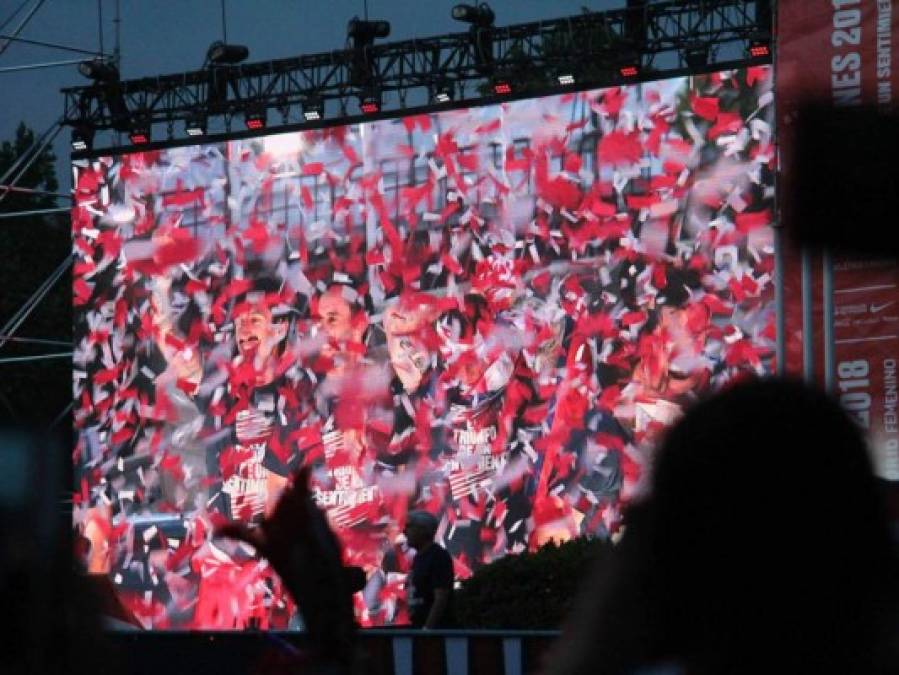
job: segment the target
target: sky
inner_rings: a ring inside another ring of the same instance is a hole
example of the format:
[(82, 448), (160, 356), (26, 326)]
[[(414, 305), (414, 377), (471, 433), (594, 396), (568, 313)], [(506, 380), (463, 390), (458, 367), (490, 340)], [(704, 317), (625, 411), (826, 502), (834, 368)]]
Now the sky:
[[(223, 39), (221, 0), (44, 0), (18, 37), (39, 41), (57, 43), (85, 50), (98, 50), (102, 12), (102, 46), (110, 53), (114, 44), (116, 4), (120, 6), (121, 74), (123, 79), (199, 70), (210, 42)], [(346, 43), (346, 22), (354, 16), (364, 16), (364, 0), (224, 0), (228, 42), (248, 45), (250, 52), (248, 63), (341, 49)], [(89, 84), (74, 65), (9, 72), (4, 68), (82, 58), (79, 54), (14, 41), (0, 56), (0, 140), (10, 139), (21, 120), (40, 134), (64, 113), (61, 88)], [(465, 30), (465, 26), (449, 16), (456, 0), (367, 0), (369, 18), (388, 20), (391, 24), (390, 41), (437, 35)], [(583, 7), (596, 11), (624, 7), (625, 0), (494, 0), (497, 26), (580, 14)], [(10, 35), (26, 15), (41, 0), (0, 0), (0, 34)], [(65, 128), (58, 136), (54, 145), (61, 189), (67, 191), (71, 183), (68, 166), (70, 132)], [(23, 10), (6, 22), (20, 6)]]

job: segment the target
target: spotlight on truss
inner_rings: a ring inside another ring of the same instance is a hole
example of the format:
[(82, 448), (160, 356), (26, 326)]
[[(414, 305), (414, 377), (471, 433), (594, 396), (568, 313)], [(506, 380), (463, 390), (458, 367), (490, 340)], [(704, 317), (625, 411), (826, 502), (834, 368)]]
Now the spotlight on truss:
[(100, 57), (94, 59), (81, 62), (78, 66), (79, 72), (85, 77), (100, 83), (109, 83), (118, 82), (120, 78), (118, 69), (115, 65)]
[(206, 59), (207, 64), (218, 65), (235, 65), (244, 61), (249, 57), (249, 48), (243, 45), (227, 44), (221, 41), (214, 41), (207, 50)]
[(245, 125), (248, 130), (259, 130), (265, 128), (267, 121), (267, 116), (265, 108), (261, 106), (254, 106), (246, 109), (244, 116)]
[(79, 63), (78, 69), (81, 74), (101, 86), (101, 92), (100, 97), (107, 108), (112, 121), (113, 128), (126, 132), (130, 131), (130, 114), (122, 90), (120, 82), (120, 75), (117, 67), (112, 63), (99, 57), (94, 59)]
[(357, 16), (352, 18), (347, 25), (347, 36), (353, 51), (350, 67), (350, 80), (357, 85), (370, 85), (375, 76), (373, 58), (371, 52), (375, 39), (387, 37), (390, 33), (390, 23), (383, 20), (376, 20), (370, 21), (361, 19)]
[(391, 30), (391, 26), (389, 22), (384, 20), (376, 20), (370, 21), (359, 19), (359, 17), (354, 17), (348, 22), (347, 29), (347, 35), (353, 42), (355, 46), (371, 45), (375, 39), (388, 37)]
[(488, 4), (483, 2), (478, 5), (458, 4), (452, 8), (451, 15), (453, 19), (484, 28), (492, 26), (495, 19), (495, 14)]
[(575, 75), (568, 73), (559, 74), (557, 78), (560, 85), (567, 86), (575, 84)]
[(302, 105), (303, 109), (303, 115), (306, 121), (318, 121), (324, 118), (324, 103), (322, 99), (317, 97), (307, 97)]
[(493, 39), (492, 30), (495, 18), (495, 14), (487, 3), (482, 2), (478, 5), (458, 4), (452, 8), (451, 15), (453, 19), (470, 24), (470, 38), (479, 71), (484, 74), (489, 74), (493, 66)]
[(185, 122), (185, 130), (188, 136), (196, 137), (205, 135), (207, 130), (207, 118), (205, 114), (197, 112), (190, 115)]

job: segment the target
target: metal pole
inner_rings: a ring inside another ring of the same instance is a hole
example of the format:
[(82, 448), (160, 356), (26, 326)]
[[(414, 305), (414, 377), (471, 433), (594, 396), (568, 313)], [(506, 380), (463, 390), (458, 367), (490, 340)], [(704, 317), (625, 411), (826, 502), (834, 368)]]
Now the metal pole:
[[(38, 10), (41, 7), (45, 0), (39, 0), (31, 9), (19, 25), (13, 32), (13, 37), (17, 37), (27, 25)], [(11, 39), (7, 38), (5, 43), (0, 46), (0, 55), (3, 54), (11, 43)]]
[(29, 344), (34, 344), (60, 346), (71, 346), (72, 342), (68, 341), (51, 339), (24, 337), (13, 337), (10, 335), (0, 333), (0, 340), (5, 340), (11, 342), (15, 342)]
[(29, 315), (39, 304), (71, 265), (73, 261), (73, 256), (68, 255), (57, 268), (39, 287), (13, 315), (0, 330), (3, 336), (0, 340), (1, 349), (12, 337)]
[(65, 60), (13, 66), (0, 68), (0, 73), (5, 73), (47, 68), (65, 66), (79, 64), (83, 62), (83, 59), (72, 59), (68, 60)]
[(43, 360), (63, 358), (71, 358), (74, 352), (61, 352), (57, 353), (31, 356), (11, 357), (0, 358), (0, 364), (16, 363), (38, 361)]
[(824, 370), (825, 390), (829, 393), (833, 393), (835, 385), (835, 372), (836, 368), (835, 355), (834, 297), (833, 259), (830, 250), (825, 250), (822, 255), (823, 277), (823, 320), (824, 350)]
[(221, 0), (222, 30), (223, 28), (223, 43), (227, 44), (227, 26), (226, 13), (225, 0)]
[(51, 208), (26, 211), (20, 211), (4, 213), (0, 213), (0, 219), (9, 219), (18, 217), (22, 217), (38, 215), (46, 215), (58, 213), (62, 213), (71, 211), (71, 207), (59, 207), (55, 208)]
[(24, 0), (3, 22), (0, 26), (0, 30), (4, 30), (15, 18), (22, 9), (28, 4), (29, 0)]
[(0, 185), (0, 190), (6, 191), (10, 191), (18, 193), (57, 197), (58, 198), (73, 199), (72, 194), (67, 194), (36, 189), (29, 188), (17, 187), (10, 185)]
[(776, 371), (777, 375), (782, 376), (786, 374), (786, 325), (785, 302), (785, 256), (783, 248), (783, 229), (776, 225), (773, 229), (774, 235), (774, 241), (775, 271), (774, 275), (775, 295), (775, 326), (776, 334), (775, 341)]
[(97, 0), (98, 20), (98, 34), (99, 50), (101, 53), (104, 52), (103, 27), (102, 0)]
[(802, 308), (803, 373), (807, 383), (814, 383), (815, 379), (814, 336), (813, 307), (812, 266), (811, 254), (808, 249), (803, 249), (801, 256)]
[(50, 427), (51, 430), (55, 428), (74, 407), (74, 401), (72, 401), (60, 412), (51, 424)]
[(120, 0), (116, 0), (114, 21), (115, 27), (114, 40), (115, 38), (113, 55), (114, 62), (120, 73), (121, 71), (121, 46), (120, 33), (121, 25)]
[(105, 54), (92, 50), (88, 50), (57, 43), (29, 39), (8, 35), (0, 35), (0, 39), (4, 39), (17, 42), (56, 49), (93, 56), (106, 56)]

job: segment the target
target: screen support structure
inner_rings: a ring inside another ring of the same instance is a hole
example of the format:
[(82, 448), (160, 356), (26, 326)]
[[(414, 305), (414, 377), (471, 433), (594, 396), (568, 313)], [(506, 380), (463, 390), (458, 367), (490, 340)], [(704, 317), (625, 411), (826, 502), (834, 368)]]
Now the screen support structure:
[[(739, 0), (680, 0), (639, 5), (605, 12), (590, 12), (553, 20), (486, 28), (491, 48), (488, 63), (468, 32), (376, 45), (369, 50), (373, 81), (381, 95), (396, 91), (397, 97), (385, 97), (381, 112), (388, 115), (402, 109), (413, 92), (428, 94), (450, 81), (475, 91), (481, 85), (525, 69), (545, 79), (544, 89), (558, 89), (558, 73), (571, 73), (580, 85), (607, 86), (623, 83), (622, 65), (637, 66), (641, 77), (660, 78), (699, 71), (687, 63), (686, 53), (699, 42), (710, 47), (705, 71), (771, 62), (769, 56), (749, 60), (749, 45), (770, 39), (770, 3)], [(198, 71), (64, 89), (66, 126), (104, 131), (122, 129), (134, 120), (171, 127), (202, 110), (212, 117), (223, 118), (227, 132), (232, 117), (242, 114), (249, 106), (287, 113), (287, 118), (302, 120), (302, 105), (311, 98), (330, 104), (342, 116), (366, 91), (353, 76), (354, 51), (349, 49), (265, 62), (204, 69)], [(514, 91), (513, 95), (534, 95), (542, 85), (532, 83), (527, 91)], [(106, 105), (113, 98), (124, 105)], [(114, 141), (106, 147), (126, 147)]]

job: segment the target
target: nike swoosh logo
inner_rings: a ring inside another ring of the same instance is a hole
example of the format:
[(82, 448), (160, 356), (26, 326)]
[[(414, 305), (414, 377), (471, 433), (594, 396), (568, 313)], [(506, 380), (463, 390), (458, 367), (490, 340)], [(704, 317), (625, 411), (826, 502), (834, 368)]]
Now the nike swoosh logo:
[(870, 306), (870, 313), (877, 313), (890, 306), (894, 304), (896, 301), (890, 301), (885, 303), (877, 304), (872, 303)]

